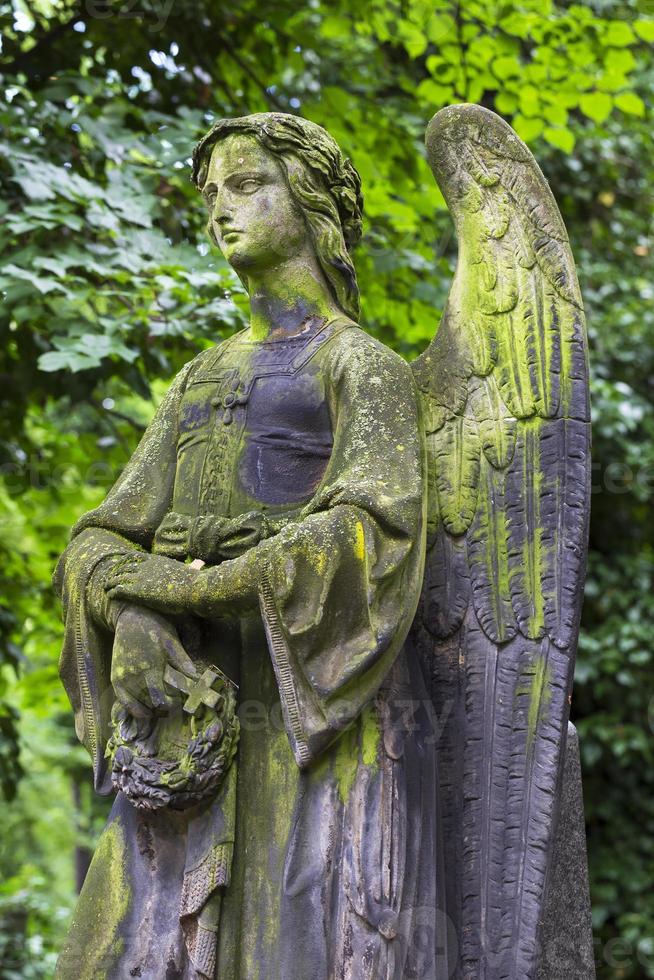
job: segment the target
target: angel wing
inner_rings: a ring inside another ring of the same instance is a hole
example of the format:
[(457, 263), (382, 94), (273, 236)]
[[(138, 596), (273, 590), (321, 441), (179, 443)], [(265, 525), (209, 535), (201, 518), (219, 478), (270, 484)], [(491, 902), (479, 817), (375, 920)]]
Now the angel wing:
[(537, 964), (538, 927), (543, 905), (564, 748), (582, 598), (589, 505), (590, 442), (587, 355), (583, 309), (571, 251), (557, 204), (531, 153), (504, 121), (481, 106), (459, 105), (441, 110), (430, 122), (425, 139), (430, 164), (453, 216), (459, 244), (458, 266), (437, 336), (412, 366), (422, 397), (428, 446), (430, 514), (425, 584), (414, 631), (415, 643), (431, 674), (432, 695), (442, 731), (439, 742), (439, 793), (444, 869), (442, 904), (458, 938), (458, 950), (446, 974), (467, 980), (532, 980)]

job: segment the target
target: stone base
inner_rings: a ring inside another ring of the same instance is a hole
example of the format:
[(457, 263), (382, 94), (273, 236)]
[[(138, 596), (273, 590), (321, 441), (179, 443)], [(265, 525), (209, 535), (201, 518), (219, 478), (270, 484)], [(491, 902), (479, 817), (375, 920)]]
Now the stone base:
[(578, 734), (574, 726), (569, 724), (560, 803), (560, 812), (556, 834), (552, 867), (541, 927), (541, 957), (535, 980), (595, 980), (594, 952), (588, 874)]

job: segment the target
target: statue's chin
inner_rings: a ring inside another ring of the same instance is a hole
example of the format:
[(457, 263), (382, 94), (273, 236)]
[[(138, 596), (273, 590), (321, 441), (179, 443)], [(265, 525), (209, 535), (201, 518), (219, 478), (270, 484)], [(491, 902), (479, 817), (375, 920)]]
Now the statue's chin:
[(243, 233), (237, 233), (228, 241), (224, 242), (222, 249), (225, 257), (230, 264), (236, 269), (251, 267), (258, 264), (257, 260), (262, 257), (246, 243)]
[(245, 243), (234, 243), (231, 248), (226, 249), (223, 253), (228, 262), (237, 273), (244, 275), (255, 273), (277, 265), (278, 261), (277, 257), (268, 252), (262, 254), (261, 252), (248, 249)]
[(280, 238), (276, 241), (271, 241), (268, 235), (265, 240), (257, 239), (255, 235), (247, 236), (245, 232), (240, 232), (237, 238), (235, 233), (231, 242), (225, 241), (221, 242), (221, 249), (224, 257), (239, 275), (251, 276), (280, 268), (287, 261), (302, 254), (304, 242), (286, 238)]

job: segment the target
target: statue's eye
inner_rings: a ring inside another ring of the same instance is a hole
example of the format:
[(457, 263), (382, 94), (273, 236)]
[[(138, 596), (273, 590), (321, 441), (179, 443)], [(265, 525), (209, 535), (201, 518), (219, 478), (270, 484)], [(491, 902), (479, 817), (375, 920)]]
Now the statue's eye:
[(260, 187), (260, 182), (255, 178), (246, 178), (239, 183), (239, 190), (245, 193), (252, 193)]

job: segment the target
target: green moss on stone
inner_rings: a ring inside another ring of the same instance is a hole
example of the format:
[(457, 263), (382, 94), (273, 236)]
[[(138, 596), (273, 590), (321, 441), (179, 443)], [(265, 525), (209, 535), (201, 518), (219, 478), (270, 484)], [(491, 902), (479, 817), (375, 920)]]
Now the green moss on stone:
[(343, 804), (347, 801), (356, 776), (359, 759), (359, 751), (357, 725), (353, 724), (344, 732), (337, 741), (334, 752), (332, 772), (336, 780), (339, 796)]
[(111, 975), (111, 968), (120, 954), (124, 940), (118, 935), (119, 927), (128, 911), (131, 896), (125, 864), (125, 841), (122, 827), (116, 819), (108, 825), (101, 838), (83, 888), (66, 945), (62, 951), (55, 976), (59, 980), (102, 980)]
[(370, 766), (374, 766), (377, 764), (378, 754), (381, 738), (381, 729), (377, 713), (372, 705), (368, 705), (364, 710), (362, 714), (361, 725), (361, 742), (362, 760), (365, 765)]

